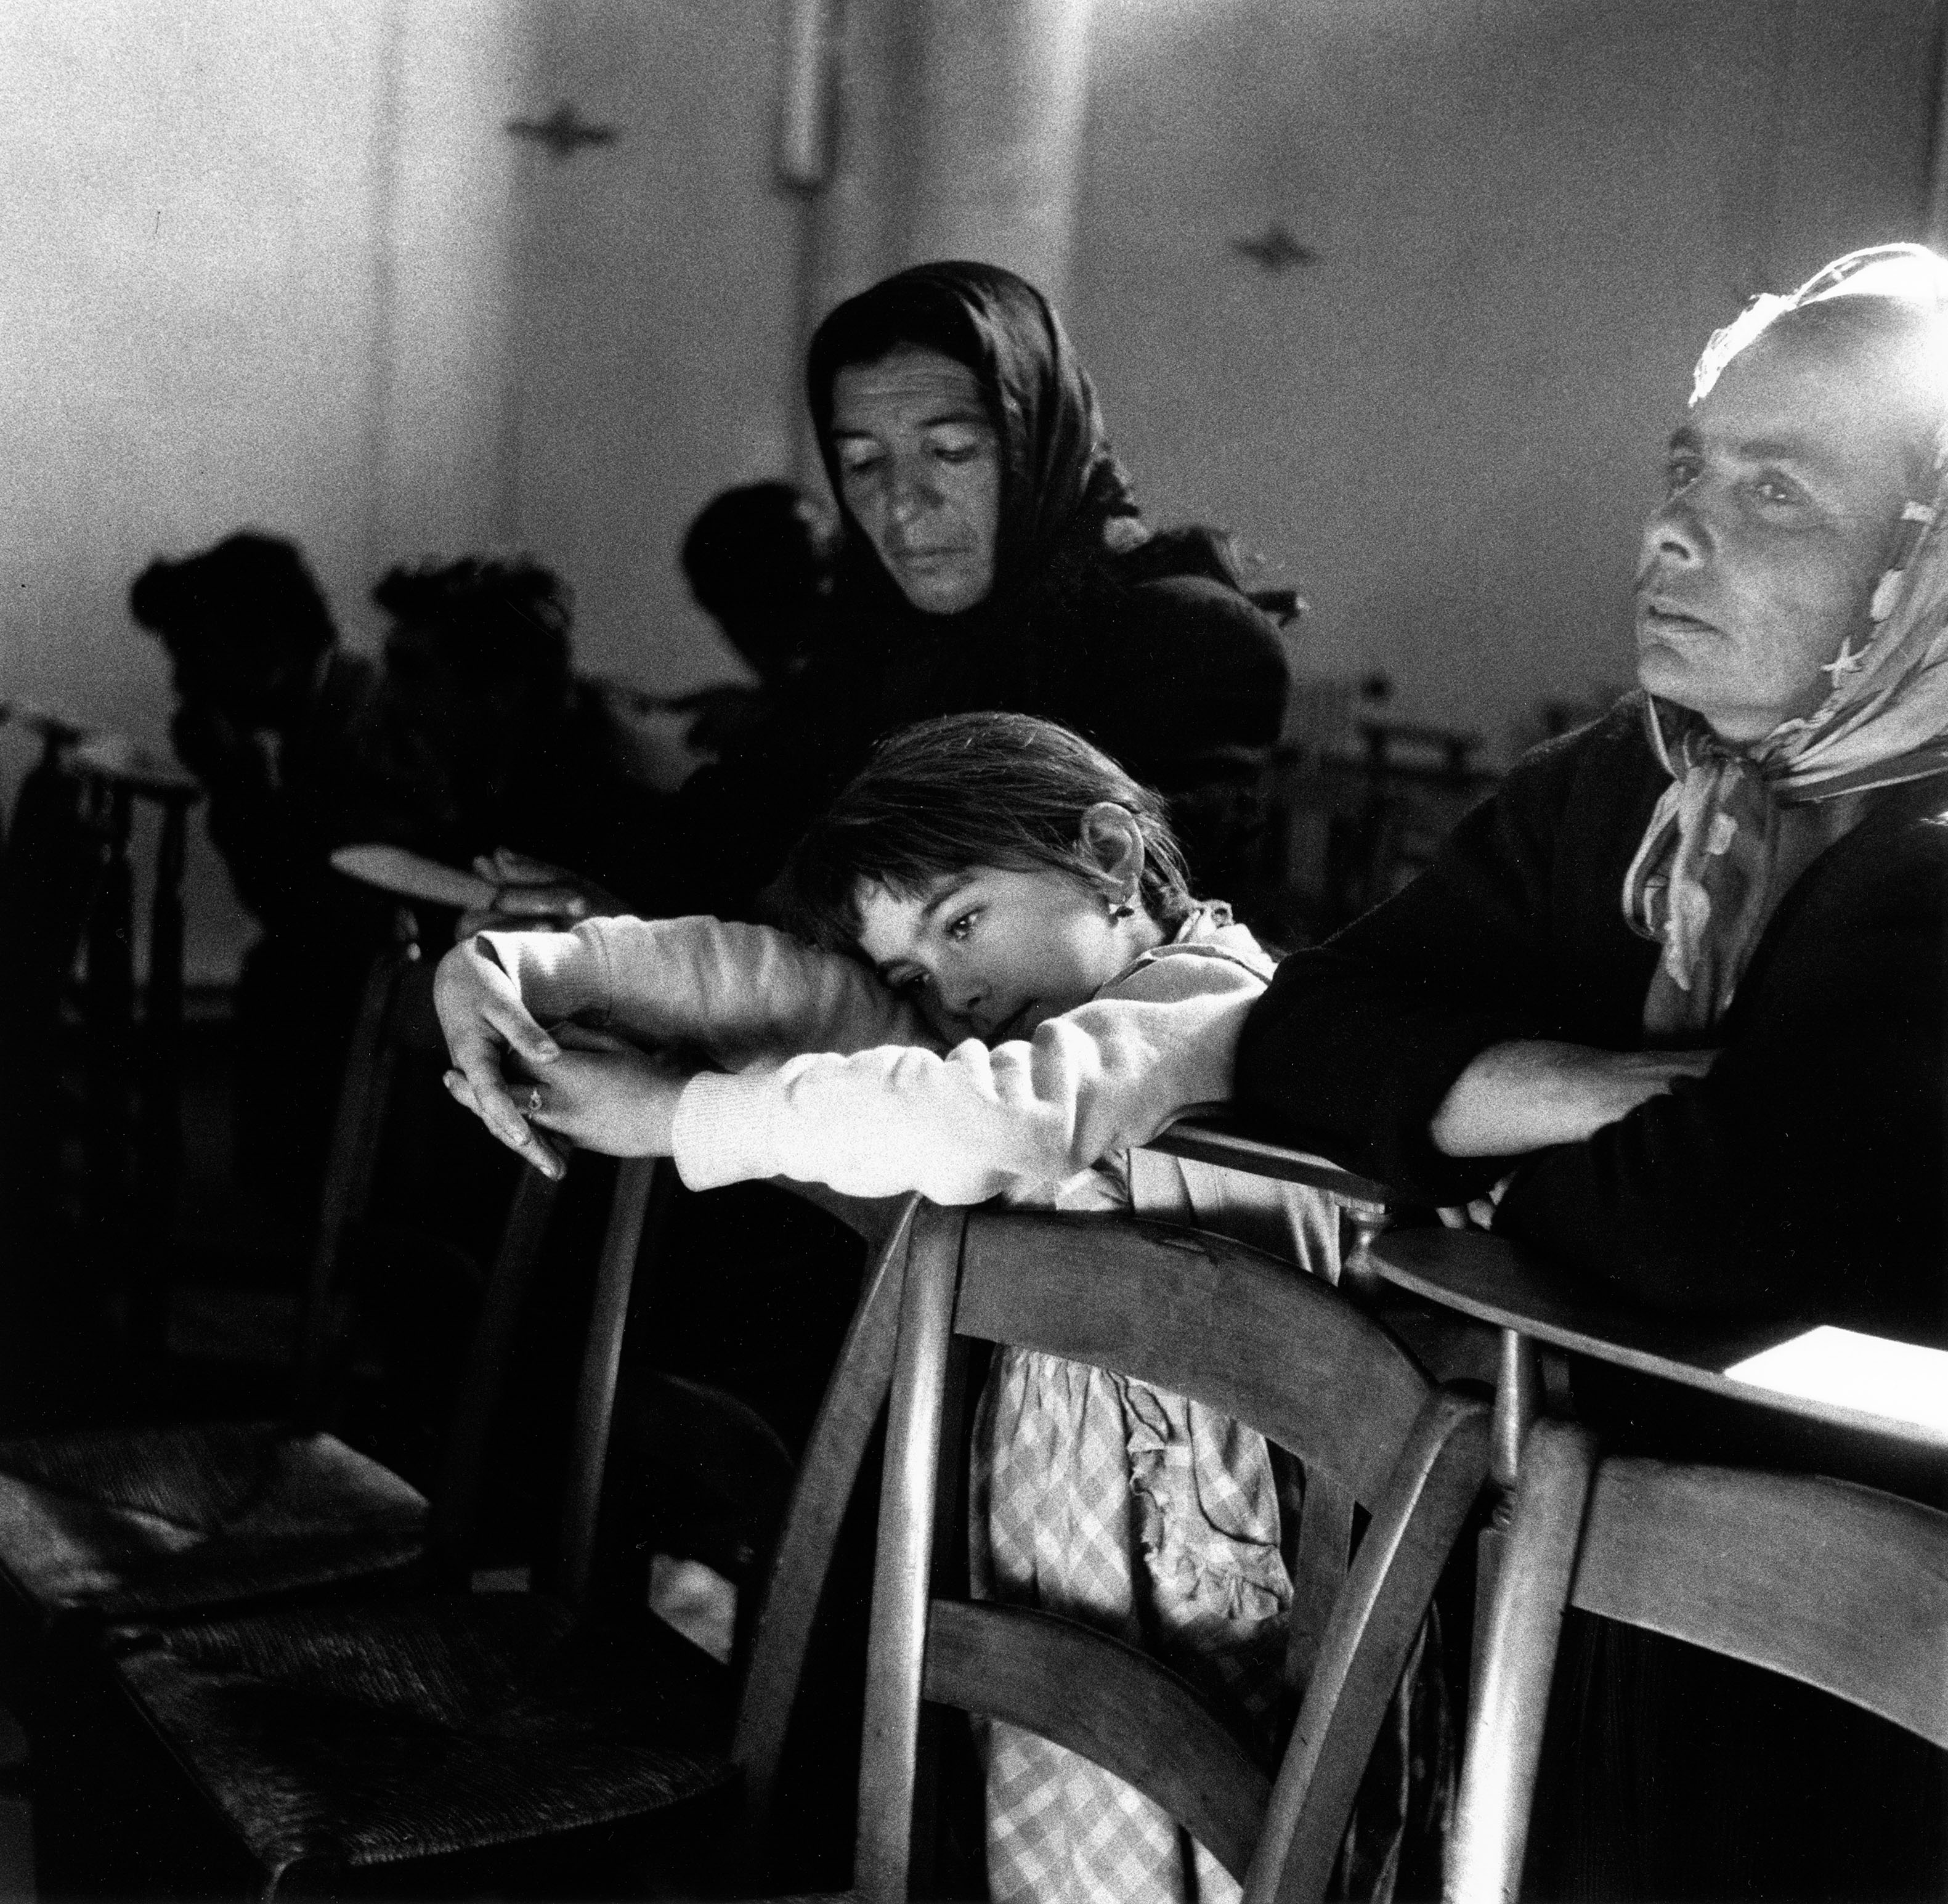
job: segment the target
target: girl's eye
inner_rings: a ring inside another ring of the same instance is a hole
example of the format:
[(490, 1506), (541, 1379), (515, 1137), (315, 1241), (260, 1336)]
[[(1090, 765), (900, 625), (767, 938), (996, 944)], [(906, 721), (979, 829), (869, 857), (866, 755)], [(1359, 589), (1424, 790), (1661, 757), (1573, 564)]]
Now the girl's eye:
[(1686, 457), (1673, 458), (1666, 465), (1666, 496), (1675, 496), (1692, 484), (1700, 474), (1700, 465), (1695, 458)]
[(949, 940), (957, 942), (964, 940), (969, 934), (979, 916), (979, 911), (977, 908), (960, 915), (952, 921), (945, 929), (945, 935)]
[(1784, 477), (1776, 474), (1765, 474), (1756, 479), (1753, 486), (1754, 492), (1764, 502), (1773, 504), (1789, 503), (1798, 500), (1798, 493), (1796, 486)]
[(854, 450), (841, 449), (839, 457), (841, 475), (848, 479), (865, 476), (877, 467), (881, 460), (879, 452), (868, 447)]
[(891, 990), (897, 995), (907, 995), (923, 990), (928, 983), (928, 976), (923, 971), (901, 973), (885, 980)]

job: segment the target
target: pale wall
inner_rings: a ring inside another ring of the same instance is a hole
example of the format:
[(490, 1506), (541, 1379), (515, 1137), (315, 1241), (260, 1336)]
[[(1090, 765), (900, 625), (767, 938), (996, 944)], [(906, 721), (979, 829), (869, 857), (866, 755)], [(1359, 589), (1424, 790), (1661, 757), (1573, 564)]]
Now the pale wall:
[[(355, 639), (371, 637), (364, 590), (389, 561), (512, 543), (560, 565), (579, 590), (583, 663), (675, 688), (731, 669), (672, 570), (682, 525), (716, 488), (783, 465), (799, 414), (804, 213), (770, 179), (782, 0), (17, 0), (0, 11), (1, 332), (13, 362), (0, 396), (11, 453), (0, 474), (0, 697), (26, 694), (157, 742), (168, 706), (160, 655), (126, 620), (126, 580), (147, 561), (253, 522), (302, 542)], [(1097, 0), (1069, 314), (1124, 454), (1159, 514), (1227, 521), (1285, 567), (1315, 602), (1307, 666), (1392, 673), (1405, 710), (1473, 723), (1497, 739), (1515, 708), (1628, 672), (1623, 592), (1663, 433), (1695, 346), (1748, 288), (1788, 281), (1843, 244), (1897, 232), (1919, 203), (1930, 84), (1931, 0)], [(228, 972), (247, 932), (206, 848), (191, 864), (192, 975)], [(566, 98), (618, 143), (557, 162), (504, 129)], [(1276, 216), (1322, 254), (1316, 267), (1266, 278), (1229, 249)], [(17, 774), (28, 748), (0, 727), (0, 772)]]
[[(0, 471), (0, 697), (45, 703), (154, 746), (164, 743), (169, 700), (162, 654), (126, 617), (127, 582), (157, 552), (185, 553), (247, 523), (292, 536), (306, 549), (355, 646), (377, 634), (366, 590), (392, 561), (489, 549), (530, 551), (561, 567), (578, 591), (582, 663), (672, 688), (737, 672), (675, 573), (675, 545), (691, 513), (720, 486), (783, 467), (794, 408), (797, 205), (774, 194), (769, 172), (778, 9), (764, 0), (16, 0), (0, 11), (1, 334), (12, 361), (0, 398), (11, 453)], [(188, 874), (191, 979), (228, 977), (252, 933), (198, 827)], [(563, 101), (620, 132), (617, 143), (558, 160), (505, 131)], [(27, 735), (0, 725), (0, 794), (33, 757)]]
[[(169, 702), (162, 653), (126, 617), (127, 582), (155, 554), (199, 545), (246, 523), (301, 538), (333, 595), (349, 600), (367, 572), (373, 313), (371, 260), (379, 11), (368, 0), (318, 0), (302, 8), (237, 5), (233, 0), (20, 0), (0, 11), (0, 343), (8, 366), (0, 388), (0, 694), (58, 705), (89, 722), (160, 743)], [(194, 958), (206, 969), (232, 961), (241, 926), (201, 837), (193, 864)], [(26, 735), (0, 726), (0, 760), (9, 781), (32, 756)]]
[[(1323, 672), (1388, 673), (1402, 713), (1478, 728), (1494, 746), (1535, 701), (1630, 676), (1627, 594), (1638, 526), (1654, 494), (1661, 448), (1698, 347), (1751, 290), (1790, 284), (1841, 248), (1920, 232), (1934, 68), (1928, 0), (1343, 0), (1299, 6), (1285, 0), (1098, 0), (1084, 191), (1070, 314), (1119, 446), (1159, 515), (1205, 517), (1238, 528), (1312, 599), (1302, 665)], [(1320, 255), (1317, 264), (1270, 278), (1229, 249), (1276, 217)]]

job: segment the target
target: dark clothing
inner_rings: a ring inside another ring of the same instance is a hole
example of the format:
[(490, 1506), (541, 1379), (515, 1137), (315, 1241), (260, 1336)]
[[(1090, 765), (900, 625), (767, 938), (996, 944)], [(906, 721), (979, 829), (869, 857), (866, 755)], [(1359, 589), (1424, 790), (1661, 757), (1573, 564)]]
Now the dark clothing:
[(196, 704), (185, 704), (176, 716), (176, 751), (206, 785), (208, 828), (241, 902), (270, 930), (312, 928), (320, 910), (333, 911), (346, 884), (325, 863), (332, 847), (372, 837), (377, 816), (357, 738), (378, 694), (379, 670), (369, 660), (333, 648), (325, 659), (315, 689), (300, 713), (268, 747), (229, 729), (219, 744)]
[[(763, 725), (686, 784), (675, 804), (656, 909), (746, 912), (806, 826), (864, 763), (874, 741), (914, 721), (989, 709), (1036, 715), (1075, 728), (1168, 797), (1199, 890), (1238, 890), (1254, 850), (1260, 764), (1283, 724), (1288, 667), (1274, 623), (1244, 592), (1222, 537), (1195, 526), (1150, 533), (1109, 444), (1093, 391), (1051, 306), (1026, 281), (990, 265), (941, 262), (897, 274), (839, 306), (821, 324), (808, 356), (808, 395), (821, 453), (839, 508), (841, 535), (829, 621), (811, 663)], [(979, 383), (995, 433), (1001, 480), (992, 589), (977, 605), (951, 616), (925, 613), (910, 605), (848, 509), (832, 429), (834, 378), (846, 366), (875, 362), (901, 346), (932, 351), (967, 368)]]
[(1038, 715), (1076, 729), (1171, 800), (1199, 890), (1224, 890), (1224, 870), (1249, 849), (1249, 825), (1236, 817), (1254, 802), (1259, 755), (1276, 739), (1286, 691), (1286, 663), (1276, 632), (1265, 617), (1234, 589), (1194, 573), (1138, 580), (1094, 593), (1086, 612), (1066, 616), (1051, 606), (1024, 617), (1013, 634), (969, 639), (961, 617), (914, 617), (914, 627), (885, 644), (859, 642), (813, 665), (794, 691), (717, 765), (699, 770), (677, 796), (681, 838), (693, 844), (678, 909), (737, 913), (777, 871), (802, 830), (864, 764), (876, 740), (919, 719), (991, 708)]
[[(1948, 910), (1948, 782), (1937, 778), (1875, 794), (1860, 823), (1815, 860), (1778, 905), (1715, 1036), (1723, 1053), (1705, 1078), (1683, 1081), (1583, 1143), (1544, 1150), (1522, 1163), (1498, 1210), (1496, 1230), (1537, 1246), (1563, 1269), (1670, 1309), (1807, 1317), (1937, 1342), (1948, 1340), (1943, 1266), (1944, 1113), (1948, 1111), (1944, 910)], [(1428, 1122), (1453, 1080), (1479, 1051), (1502, 1039), (1551, 1039), (1619, 1050), (1644, 1046), (1641, 1014), (1658, 948), (1631, 930), (1622, 909), (1624, 874), (1667, 779), (1646, 742), (1642, 696), (1633, 694), (1595, 726), (1535, 750), (1461, 826), (1428, 874), (1324, 945), (1289, 958), (1246, 1026), (1239, 1062), (1239, 1091), (1291, 1138), (1439, 1204), (1477, 1195), (1509, 1168), (1508, 1158), (1444, 1158), (1428, 1138)]]
[(457, 866), (503, 846), (555, 864), (569, 865), (601, 884), (627, 884), (642, 856), (644, 837), (658, 825), (665, 801), (641, 774), (613, 693), (600, 683), (572, 677), (562, 686), (519, 695), (519, 682), (393, 669), (379, 690), (352, 746), (374, 820), (365, 837), (395, 844)]

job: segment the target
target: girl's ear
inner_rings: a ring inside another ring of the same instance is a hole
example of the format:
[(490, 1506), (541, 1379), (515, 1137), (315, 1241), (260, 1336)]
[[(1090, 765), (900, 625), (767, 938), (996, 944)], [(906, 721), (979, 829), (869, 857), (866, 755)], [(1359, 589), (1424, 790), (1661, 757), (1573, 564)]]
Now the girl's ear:
[(1112, 904), (1141, 907), (1141, 880), (1146, 854), (1143, 835), (1135, 817), (1127, 809), (1114, 802), (1100, 801), (1087, 809), (1082, 818), (1078, 842), (1083, 856), (1095, 870), (1097, 881)]

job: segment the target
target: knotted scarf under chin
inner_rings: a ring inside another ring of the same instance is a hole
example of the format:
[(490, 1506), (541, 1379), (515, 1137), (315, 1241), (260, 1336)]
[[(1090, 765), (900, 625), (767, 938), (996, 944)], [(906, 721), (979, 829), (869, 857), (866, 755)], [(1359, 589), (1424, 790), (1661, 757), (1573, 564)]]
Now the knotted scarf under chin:
[(1937, 462), (1934, 503), (1908, 505), (1903, 520), (1914, 538), (1900, 567), (1882, 576), (1860, 636), (1849, 638), (1827, 669), (1834, 686), (1813, 713), (1787, 721), (1750, 746), (1723, 742), (1698, 715), (1651, 697), (1646, 702), (1652, 746), (1673, 778), (1658, 803), (1624, 882), (1623, 909), (1633, 928), (1664, 948), (1644, 1004), (1645, 1031), (1659, 1042), (1709, 1032), (1724, 1014), (1776, 905), (1816, 856), (1860, 821), (1875, 790), (1948, 773), (1948, 455)]
[(1676, 777), (1659, 801), (1625, 881), (1625, 911), (1634, 929), (1661, 942), (1663, 951), (1644, 1002), (1645, 1031), (1660, 1042), (1708, 1033), (1724, 1014), (1778, 900), (1818, 855), (1857, 818), (1864, 796), (1841, 793), (1830, 799), (1792, 799), (1749, 753), (1720, 740), (1702, 722), (1653, 701), (1649, 705), (1658, 749)]

